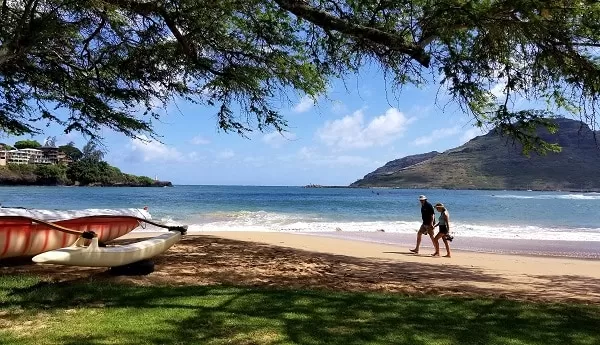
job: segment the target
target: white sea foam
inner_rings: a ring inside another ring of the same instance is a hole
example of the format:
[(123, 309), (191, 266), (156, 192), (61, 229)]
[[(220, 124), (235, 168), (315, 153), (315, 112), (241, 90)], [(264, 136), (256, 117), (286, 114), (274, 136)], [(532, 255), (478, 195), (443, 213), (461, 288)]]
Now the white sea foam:
[(587, 193), (585, 194), (559, 194), (527, 195), (513, 195), (509, 194), (503, 195), (493, 195), (491, 196), (497, 198), (512, 199), (538, 199), (543, 200), (554, 199), (577, 200), (600, 200), (600, 194), (596, 193)]
[[(417, 221), (339, 221), (325, 220), (317, 216), (296, 215), (262, 211), (241, 211), (237, 212), (222, 212), (204, 215), (200, 215), (184, 220), (162, 219), (174, 224), (188, 224), (188, 232), (245, 231), (305, 233), (342, 232), (377, 232), (394, 233), (415, 234), (421, 223)], [(600, 228), (552, 228), (540, 226), (530, 226), (503, 224), (472, 224), (453, 221), (451, 230), (458, 237), (472, 237), (506, 239), (556, 240), (569, 241), (600, 241)], [(153, 229), (149, 226), (146, 231)]]

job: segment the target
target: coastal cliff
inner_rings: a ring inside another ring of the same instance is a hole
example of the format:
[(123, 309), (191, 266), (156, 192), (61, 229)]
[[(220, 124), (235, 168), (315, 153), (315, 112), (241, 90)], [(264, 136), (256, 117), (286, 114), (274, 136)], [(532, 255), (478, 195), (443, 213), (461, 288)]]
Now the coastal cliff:
[(354, 187), (438, 188), (453, 189), (567, 190), (576, 191), (600, 191), (600, 181), (597, 177), (597, 173), (600, 169), (600, 142), (596, 142), (595, 137), (600, 138), (600, 131), (595, 132), (582, 122), (560, 118), (555, 120), (559, 128), (559, 132), (554, 135), (540, 130), (540, 137), (551, 143), (558, 143), (562, 148), (562, 152), (539, 155), (533, 153), (528, 157), (523, 155), (520, 146), (493, 130), (486, 134), (475, 138), (461, 146), (446, 151), (442, 153), (432, 152), (425, 154), (409, 156), (394, 160), (366, 175), (349, 186)]

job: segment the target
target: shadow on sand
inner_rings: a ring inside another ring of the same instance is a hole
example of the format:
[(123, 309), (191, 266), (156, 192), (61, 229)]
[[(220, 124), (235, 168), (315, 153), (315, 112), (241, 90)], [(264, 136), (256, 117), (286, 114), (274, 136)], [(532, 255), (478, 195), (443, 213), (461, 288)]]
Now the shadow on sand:
[[(416, 295), (472, 295), (532, 300), (600, 302), (600, 281), (577, 276), (547, 277), (531, 277), (535, 284), (524, 286), (516, 286), (513, 281), (484, 272), (474, 267), (458, 266), (443, 258), (432, 258), (431, 262), (409, 262), (368, 258), (361, 258), (313, 252), (258, 243), (231, 240), (208, 236), (188, 236), (164, 254), (155, 258), (156, 271), (148, 276), (125, 277), (113, 277), (104, 268), (85, 268), (43, 265), (0, 265), (0, 274), (13, 274), (24, 273), (37, 275), (52, 281), (69, 281), (75, 279), (105, 280), (138, 284), (194, 285), (223, 284), (239, 286), (261, 286), (303, 289), (321, 289), (337, 291), (378, 291), (399, 292)], [(396, 252), (402, 255), (415, 255), (409, 252)]]

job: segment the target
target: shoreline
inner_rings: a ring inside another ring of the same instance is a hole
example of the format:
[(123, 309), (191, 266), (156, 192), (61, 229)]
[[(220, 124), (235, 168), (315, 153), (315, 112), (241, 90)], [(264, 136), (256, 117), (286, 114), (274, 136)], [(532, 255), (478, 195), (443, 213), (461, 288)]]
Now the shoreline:
[[(480, 253), (507, 255), (534, 256), (559, 257), (582, 259), (600, 259), (600, 241), (541, 240), (521, 239), (506, 239), (475, 237), (464, 237), (456, 236), (450, 244), (451, 250), (455, 250)], [(414, 248), (416, 241), (416, 234), (369, 232), (325, 232), (321, 233), (302, 233), (308, 235), (321, 237), (345, 239), (363, 242), (391, 245), (407, 249)], [(433, 246), (428, 236), (423, 236), (421, 247), (432, 250)], [(443, 243), (440, 239), (440, 249), (444, 251)]]
[(321, 188), (325, 189), (328, 188), (337, 189), (341, 188), (358, 189), (390, 189), (413, 190), (443, 190), (452, 191), (456, 190), (483, 191), (501, 191), (532, 192), (556, 192), (579, 193), (600, 193), (600, 188), (584, 189), (537, 189), (533, 188), (531, 189), (527, 188), (517, 189), (491, 188), (485, 188), (484, 186), (468, 188), (431, 187), (413, 187), (389, 186), (354, 186), (350, 185), (346, 186), (338, 185), (305, 185), (299, 187), (306, 188)]
[[(560, 257), (587, 260), (600, 260), (600, 241), (539, 240), (523, 239), (505, 239), (474, 237), (463, 237), (457, 236), (450, 244), (451, 250), (486, 254), (513, 255), (539, 257)], [(210, 236), (218, 234), (227, 237), (227, 233), (250, 233), (304, 235), (319, 238), (328, 238), (393, 246), (400, 250), (407, 250), (414, 247), (416, 242), (416, 234), (376, 232), (331, 231), (325, 232), (247, 231), (188, 231), (189, 236), (204, 235)], [(150, 234), (160, 232), (160, 230), (156, 232), (151, 229), (144, 231), (134, 231), (122, 238), (146, 237)], [(424, 236), (421, 245), (423, 251), (433, 251), (433, 246), (428, 236)], [(441, 252), (445, 251), (443, 243), (440, 239)]]
[(4, 182), (0, 182), (0, 188), (5, 187), (117, 187), (121, 188), (134, 187), (155, 188), (164, 187), (174, 187), (170, 181), (159, 181), (150, 185), (146, 185), (138, 184), (140, 185), (132, 184), (89, 184), (85, 185), (75, 184), (40, 184), (36, 183), (24, 184), (8, 184)]

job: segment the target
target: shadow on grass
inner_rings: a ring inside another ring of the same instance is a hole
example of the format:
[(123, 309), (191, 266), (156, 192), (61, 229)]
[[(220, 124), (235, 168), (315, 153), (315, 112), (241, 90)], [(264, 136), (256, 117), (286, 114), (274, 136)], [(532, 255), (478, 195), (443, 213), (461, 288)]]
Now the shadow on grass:
[[(25, 284), (12, 283), (4, 287), (5, 295), (0, 297), (0, 310), (19, 308), (35, 317), (38, 312), (61, 314), (64, 310), (96, 310), (94, 315), (105, 313), (104, 321), (112, 317), (119, 330), (109, 328), (101, 330), (86, 338), (77, 333), (80, 327), (98, 329), (90, 320), (79, 320), (68, 334), (59, 335), (54, 341), (63, 344), (103, 344), (117, 340), (133, 344), (380, 344), (546, 344), (600, 344), (600, 335), (597, 330), (600, 320), (600, 308), (596, 306), (551, 304), (538, 304), (501, 300), (437, 297), (419, 297), (391, 294), (353, 293), (216, 286), (145, 287), (116, 284), (73, 283), (39, 284), (29, 282)], [(50, 341), (53, 336), (51, 332), (44, 337)]]

